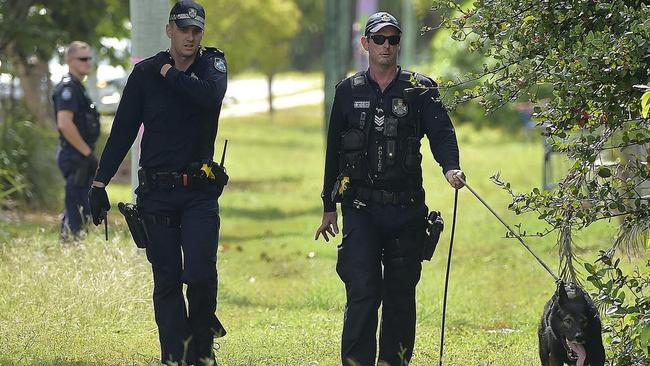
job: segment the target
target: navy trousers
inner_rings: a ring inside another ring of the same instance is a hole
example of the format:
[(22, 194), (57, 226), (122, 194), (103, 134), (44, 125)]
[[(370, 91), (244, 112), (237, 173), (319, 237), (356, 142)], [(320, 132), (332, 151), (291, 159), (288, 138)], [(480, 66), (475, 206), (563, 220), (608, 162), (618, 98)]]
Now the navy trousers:
[(345, 284), (347, 299), (343, 326), (341, 355), (343, 366), (366, 366), (375, 365), (377, 349), (378, 308), (382, 306), (379, 340), (379, 359), (393, 366), (407, 366), (412, 356), (415, 337), (416, 313), (415, 292), (420, 276), (425, 217), (427, 209), (423, 202), (408, 206), (394, 205), (381, 205), (366, 201), (366, 206), (354, 206), (348, 203), (342, 204), (343, 220), (343, 240), (338, 249), (337, 273)]
[(82, 232), (90, 221), (90, 208), (88, 198), (88, 194), (91, 182), (90, 180), (82, 185), (75, 182), (75, 174), (80, 165), (83, 157), (76, 149), (69, 147), (59, 148), (57, 155), (57, 163), (61, 171), (65, 181), (65, 192), (63, 216), (61, 226), (61, 238), (65, 240), (78, 237)]
[[(203, 189), (194, 191), (183, 188), (176, 188), (167, 192), (155, 191), (138, 195), (138, 204), (144, 212), (161, 216), (180, 218), (180, 226), (172, 226), (162, 223), (153, 223), (148, 226), (151, 243), (147, 249), (147, 257), (152, 266), (154, 283), (153, 302), (161, 349), (161, 359), (163, 363), (184, 361), (191, 365), (202, 365), (201, 361), (207, 359), (214, 360), (213, 347), (213, 338), (226, 333), (216, 316), (218, 278), (217, 271), (217, 254), (218, 236), (220, 223), (217, 199), (217, 188), (211, 185)], [(187, 287), (184, 297), (183, 290), (184, 283)]]

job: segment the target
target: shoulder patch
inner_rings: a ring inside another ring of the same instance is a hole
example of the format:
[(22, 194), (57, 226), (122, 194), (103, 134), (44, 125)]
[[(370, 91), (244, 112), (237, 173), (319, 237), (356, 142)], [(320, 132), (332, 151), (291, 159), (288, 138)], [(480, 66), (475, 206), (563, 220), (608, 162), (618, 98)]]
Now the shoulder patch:
[(66, 86), (66, 87), (63, 88), (61, 92), (61, 98), (66, 101), (70, 101), (72, 98), (72, 90), (71, 88)]
[(226, 73), (227, 69), (225, 62), (222, 58), (216, 57), (214, 59), (214, 66), (216, 70), (222, 73)]

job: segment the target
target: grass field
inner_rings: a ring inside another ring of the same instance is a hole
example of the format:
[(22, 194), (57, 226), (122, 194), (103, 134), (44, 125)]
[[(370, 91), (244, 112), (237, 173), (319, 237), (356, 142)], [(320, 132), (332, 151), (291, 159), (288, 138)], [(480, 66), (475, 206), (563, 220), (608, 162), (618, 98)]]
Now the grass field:
[[(219, 341), (218, 359), (223, 366), (337, 365), (344, 298), (343, 286), (335, 272), (337, 236), (333, 243), (314, 242), (313, 235), (320, 221), (322, 211), (320, 199), (323, 159), (322, 108), (314, 106), (276, 112), (272, 120), (266, 115), (225, 119), (221, 123), (217, 152), (221, 150), (223, 138), (229, 139), (227, 163), (231, 180), (221, 200), (222, 227), (219, 252), (219, 316), (229, 333)], [(0, 244), (0, 365), (84, 366), (89, 365), (156, 365), (159, 350), (151, 301), (152, 283), (150, 268), (143, 252), (134, 247), (115, 208), (110, 213), (110, 241), (103, 241), (103, 230), (93, 228), (87, 241), (79, 244), (59, 244), (58, 225), (53, 215), (23, 214), (8, 222), (0, 222), (0, 229), (10, 231), (10, 240)], [(450, 287), (445, 353), (447, 365), (538, 365), (536, 327), (544, 304), (555, 288), (552, 280), (516, 241), (503, 238), (505, 230), (466, 189), (459, 193), (458, 219)], [(520, 191), (541, 185), (542, 144), (522, 142), (494, 131), (458, 127), (462, 165), (473, 187), (513, 225), (523, 221), (530, 231), (542, 229), (533, 217), (517, 217), (507, 212), (508, 196), (487, 179), (498, 171)], [(444, 272), (451, 225), (453, 193), (433, 160), (425, 154), (424, 168), (428, 207), (441, 210), (448, 224), (432, 262), (425, 262), (418, 292), (418, 333), (412, 366), (437, 365)], [(608, 246), (616, 223), (596, 224), (578, 238), (581, 259), (594, 260), (597, 250)], [(553, 237), (528, 240), (554, 270), (558, 263)], [(109, 195), (114, 203), (131, 199), (128, 186), (110, 185)]]

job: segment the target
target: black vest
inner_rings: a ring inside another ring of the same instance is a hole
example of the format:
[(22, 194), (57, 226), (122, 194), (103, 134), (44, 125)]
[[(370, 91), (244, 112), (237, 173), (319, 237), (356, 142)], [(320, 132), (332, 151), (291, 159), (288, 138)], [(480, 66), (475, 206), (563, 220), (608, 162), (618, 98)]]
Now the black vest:
[[(65, 87), (69, 87), (73, 93), (72, 97), (78, 99), (80, 110), (74, 114), (73, 121), (83, 139), (92, 149), (98, 138), (100, 133), (100, 116), (94, 104), (88, 95), (83, 85), (78, 81), (74, 79), (68, 74), (64, 76), (61, 82), (55, 88), (53, 92), (52, 98), (55, 108), (55, 121), (56, 119), (56, 112), (57, 98), (60, 98), (61, 90)], [(62, 146), (67, 143), (64, 137), (60, 135)]]
[(348, 176), (353, 187), (362, 186), (397, 191), (419, 190), (422, 185), (420, 142), (423, 133), (420, 124), (421, 107), (428, 89), (414, 89), (418, 92), (413, 94), (414, 86), (411, 80), (419, 79), (417, 74), (409, 71), (402, 70), (395, 85), (390, 88), (383, 97), (390, 103), (382, 103), (377, 92), (372, 88), (364, 72), (360, 72), (351, 77), (352, 91), (352, 110), (346, 114), (347, 124), (342, 135), (340, 158), (340, 171), (343, 176)]

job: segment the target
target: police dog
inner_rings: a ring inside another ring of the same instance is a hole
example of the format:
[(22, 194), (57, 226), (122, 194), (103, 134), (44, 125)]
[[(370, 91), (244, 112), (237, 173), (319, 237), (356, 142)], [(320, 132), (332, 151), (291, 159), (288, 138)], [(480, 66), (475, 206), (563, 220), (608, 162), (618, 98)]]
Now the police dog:
[(605, 366), (605, 353), (602, 341), (602, 330), (598, 312), (589, 296), (578, 285), (559, 282), (557, 290), (550, 300), (546, 303), (538, 331), (540, 360), (543, 366), (561, 366), (566, 364), (576, 366)]

